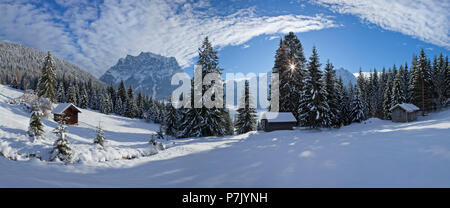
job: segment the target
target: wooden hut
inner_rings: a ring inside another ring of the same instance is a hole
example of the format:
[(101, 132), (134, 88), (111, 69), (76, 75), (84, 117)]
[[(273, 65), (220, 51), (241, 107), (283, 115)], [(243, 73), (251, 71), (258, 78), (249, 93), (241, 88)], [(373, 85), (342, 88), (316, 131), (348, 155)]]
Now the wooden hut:
[(413, 104), (405, 103), (401, 103), (403, 104), (398, 104), (390, 108), (392, 120), (394, 122), (408, 122), (416, 120), (417, 118), (418, 111), (420, 110), (418, 107)]
[(292, 130), (294, 126), (296, 126), (297, 121), (296, 119), (291, 112), (262, 112), (260, 117), (261, 127), (262, 127), (264, 131), (269, 132), (267, 131), (282, 130)]
[(62, 117), (64, 116), (66, 125), (67, 124), (72, 125), (78, 124), (78, 113), (81, 113), (81, 111), (71, 103), (62, 103), (52, 110), (52, 112), (54, 115), (54, 120), (57, 122), (59, 122)]

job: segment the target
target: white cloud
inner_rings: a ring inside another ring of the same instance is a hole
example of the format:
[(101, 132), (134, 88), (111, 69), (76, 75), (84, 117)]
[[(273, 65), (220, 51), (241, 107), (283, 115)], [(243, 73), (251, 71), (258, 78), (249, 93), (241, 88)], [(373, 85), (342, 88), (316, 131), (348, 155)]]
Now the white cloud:
[(128, 54), (136, 55), (142, 51), (148, 51), (167, 56), (174, 56), (183, 67), (191, 65), (203, 38), (209, 36), (214, 45), (219, 48), (232, 45), (241, 45), (256, 36), (286, 33), (290, 31), (297, 32), (304, 32), (337, 26), (327, 17), (319, 16), (286, 15), (273, 17), (265, 16), (256, 16), (252, 9), (243, 9), (229, 15), (215, 15), (208, 1), (204, 0), (194, 2), (181, 0), (172, 1), (156, 0), (147, 1), (141, 0), (105, 0), (102, 4), (86, 3), (91, 1), (56, 0), (56, 2), (66, 10), (62, 11), (54, 11), (50, 5), (38, 7), (23, 1), (9, 1), (0, 3), (0, 14), (7, 16), (0, 21), (0, 39), (18, 42), (42, 50), (52, 50), (59, 56), (77, 64), (98, 76), (102, 74), (120, 58)]
[(387, 30), (396, 31), (439, 46), (450, 48), (450, 1), (434, 0), (418, 1), (420, 0), (368, 0), (364, 1), (356, 0), (311, 0), (325, 6), (338, 13), (355, 15), (359, 17), (364, 21), (375, 24)]

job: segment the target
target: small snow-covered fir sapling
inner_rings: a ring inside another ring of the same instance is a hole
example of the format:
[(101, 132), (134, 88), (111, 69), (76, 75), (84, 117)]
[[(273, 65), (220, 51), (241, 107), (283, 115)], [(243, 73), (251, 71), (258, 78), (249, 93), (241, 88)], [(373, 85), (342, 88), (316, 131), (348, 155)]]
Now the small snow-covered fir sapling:
[(149, 143), (155, 146), (156, 145), (156, 141), (153, 134), (152, 133)]
[(32, 136), (34, 140), (32, 141), (35, 141), (41, 138), (44, 133), (43, 127), (44, 127), (40, 119), (41, 115), (41, 113), (39, 109), (39, 105), (36, 101), (33, 105), (30, 120), (28, 133), (31, 138)]
[(94, 144), (98, 144), (103, 147), (104, 147), (104, 145), (106, 141), (106, 139), (104, 135), (104, 131), (102, 130), (100, 122), (99, 121), (99, 125), (98, 125), (96, 130), (97, 134), (96, 138), (94, 140)]
[(159, 131), (157, 133), (157, 138), (160, 139), (164, 139), (164, 135), (162, 125), (159, 126)]
[(70, 144), (68, 140), (66, 138), (66, 133), (67, 133), (64, 116), (62, 116), (58, 126), (53, 132), (56, 134), (57, 138), (53, 145), (53, 149), (51, 153), (51, 160), (55, 160), (57, 158), (61, 161), (67, 162), (71, 162), (72, 160), (72, 149), (70, 148)]

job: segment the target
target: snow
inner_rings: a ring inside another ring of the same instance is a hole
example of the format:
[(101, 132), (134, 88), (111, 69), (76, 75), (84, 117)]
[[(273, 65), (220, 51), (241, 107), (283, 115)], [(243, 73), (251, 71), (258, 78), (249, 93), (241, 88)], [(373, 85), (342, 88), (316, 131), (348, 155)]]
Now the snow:
[(261, 113), (260, 114), (260, 120), (263, 119), (267, 119), (269, 123), (272, 122), (297, 122), (297, 121), (291, 112), (263, 112)]
[(397, 107), (401, 107), (404, 110), (409, 113), (412, 112), (420, 110), (418, 107), (413, 104), (405, 103), (401, 103), (403, 104), (397, 104), (394, 106), (390, 108), (390, 112), (391, 111)]
[[(114, 158), (122, 156), (144, 154), (152, 149), (148, 145), (149, 136), (160, 127), (155, 124), (147, 123), (140, 120), (100, 114), (96, 112), (82, 109), (79, 126), (68, 126), (68, 139), (78, 154), (87, 157), (80, 162), (66, 165), (60, 162), (41, 161), (35, 157), (26, 158), (15, 153), (47, 151), (52, 138), (33, 144), (26, 134), (29, 115), (21, 106), (8, 104), (7, 100), (22, 95), (17, 91), (0, 85), (0, 150), (5, 157), (0, 156), (0, 187), (450, 187), (450, 109), (420, 117), (417, 121), (408, 123), (394, 123), (377, 119), (371, 119), (337, 129), (315, 130), (300, 129), (268, 132), (251, 132), (246, 134), (223, 137), (189, 138), (164, 142), (166, 149), (150, 155), (130, 159)], [(99, 119), (109, 143), (104, 150), (92, 144)], [(53, 121), (43, 119), (46, 132), (50, 132), (57, 125)], [(6, 159), (16, 157), (17, 161)]]
[(82, 111), (75, 106), (72, 105), (74, 104), (68, 103), (60, 103), (62, 104), (58, 104), (52, 111), (52, 113), (57, 114), (62, 114), (65, 110), (71, 106), (75, 107), (77, 110), (81, 112)]

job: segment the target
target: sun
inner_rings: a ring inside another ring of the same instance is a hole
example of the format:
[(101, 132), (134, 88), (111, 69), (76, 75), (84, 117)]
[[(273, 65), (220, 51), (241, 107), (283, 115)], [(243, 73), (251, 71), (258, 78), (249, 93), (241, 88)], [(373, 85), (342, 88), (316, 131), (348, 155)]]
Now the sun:
[(295, 68), (295, 64), (290, 64), (289, 67), (291, 70), (292, 72)]

